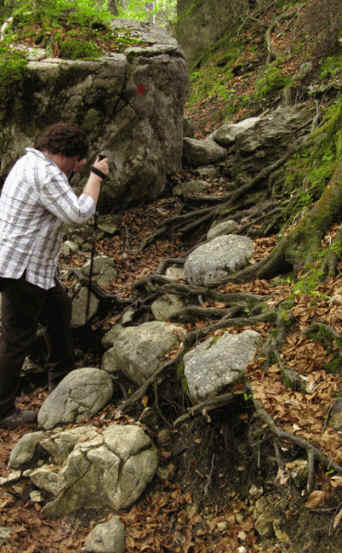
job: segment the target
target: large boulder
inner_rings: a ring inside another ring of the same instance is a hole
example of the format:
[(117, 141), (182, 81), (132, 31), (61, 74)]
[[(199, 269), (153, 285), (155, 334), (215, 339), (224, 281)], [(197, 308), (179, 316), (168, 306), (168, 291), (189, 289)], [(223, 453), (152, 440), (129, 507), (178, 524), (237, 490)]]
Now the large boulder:
[(44, 510), (45, 514), (52, 517), (57, 517), (80, 510), (95, 509), (106, 509), (119, 510), (128, 507), (137, 500), (153, 477), (158, 467), (158, 457), (157, 450), (149, 437), (139, 425), (120, 425), (112, 424), (103, 431), (93, 426), (87, 426), (50, 433), (33, 433), (22, 438), (15, 447), (10, 458), (10, 466), (25, 470), (25, 476), (30, 478), (34, 486), (42, 490), (47, 500)]
[(260, 117), (251, 117), (234, 124), (235, 123), (227, 123), (223, 125), (216, 130), (212, 133), (211, 138), (213, 139), (220, 145), (227, 148), (234, 142), (239, 135), (242, 135), (255, 126), (258, 121), (260, 121)]
[(226, 156), (226, 149), (216, 143), (213, 139), (209, 137), (201, 140), (193, 138), (184, 137), (183, 153), (183, 157), (185, 164), (192, 167), (203, 166), (224, 160)]
[[(245, 182), (247, 178), (252, 178), (267, 167), (272, 165), (287, 152), (289, 145), (294, 143), (310, 131), (312, 119), (312, 112), (309, 108), (299, 105), (294, 106), (281, 106), (265, 115), (257, 118), (250, 118), (233, 125), (225, 124), (212, 134), (212, 138), (219, 144), (226, 144), (231, 143), (222, 170), (224, 175), (236, 182), (240, 181)], [(281, 171), (278, 179), (283, 180)]]
[[(222, 38), (227, 32), (227, 28), (233, 27), (238, 18), (242, 16), (244, 12), (248, 12), (249, 4), (248, 0), (231, 1), (213, 0), (200, 1), (196, 0), (177, 0), (177, 37), (184, 50), (189, 63), (195, 67), (197, 62), (203, 57), (203, 53), (207, 51), (209, 45), (213, 45), (218, 38)], [(228, 53), (226, 58), (230, 59)]]
[[(78, 123), (87, 131), (91, 146), (90, 157), (92, 161), (98, 151), (105, 150), (111, 159), (110, 174), (103, 189), (103, 210), (108, 210), (141, 198), (155, 199), (163, 191), (167, 175), (176, 171), (181, 167), (183, 140), (183, 110), (188, 91), (188, 78), (185, 59), (175, 40), (162, 30), (155, 31), (153, 25), (126, 24), (121, 20), (121, 31), (126, 40), (130, 37), (139, 44), (128, 48), (121, 53), (111, 54), (95, 60), (69, 60), (43, 57), (38, 61), (30, 61), (20, 83), (20, 95), (12, 90), (6, 110), (6, 117), (0, 133), (0, 179), (5, 177), (16, 158), (22, 155), (25, 146), (32, 145), (33, 137), (49, 124), (61, 120)], [(74, 181), (76, 189), (80, 179), (76, 175)]]
[(90, 260), (85, 263), (82, 268), (82, 273), (86, 279), (91, 278), (92, 282), (96, 282), (99, 287), (103, 287), (105, 288), (109, 286), (116, 280), (117, 276), (117, 271), (115, 267), (115, 263), (111, 257), (103, 255), (93, 257), (93, 262)]

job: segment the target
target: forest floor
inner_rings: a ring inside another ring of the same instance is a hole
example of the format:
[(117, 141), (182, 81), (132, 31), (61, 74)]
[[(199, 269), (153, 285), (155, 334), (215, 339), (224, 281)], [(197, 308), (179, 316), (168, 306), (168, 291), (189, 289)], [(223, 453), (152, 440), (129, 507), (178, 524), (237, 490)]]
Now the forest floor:
[[(185, 459), (192, 463), (193, 483), (186, 482), (181, 473), (182, 468), (172, 446), (165, 446), (160, 453), (160, 464), (167, 474), (167, 479), (160, 472), (138, 503), (119, 515), (126, 525), (126, 552), (171, 553), (279, 553), (280, 549), (274, 538), (268, 545), (259, 537), (252, 515), (259, 492), (255, 485), (243, 493), (228, 479), (223, 459), (232, 453), (221, 444), (221, 457), (217, 449), (217, 459), (208, 453), (205, 463), (200, 461), (205, 434), (210, 432), (216, 421), (212, 419), (198, 417), (195, 422), (203, 431), (203, 436), (194, 433), (192, 444), (187, 443), (193, 454)], [(265, 372), (261, 358), (248, 366), (248, 377), (254, 394), (281, 429), (301, 437), (318, 447), (335, 462), (342, 464), (342, 447), (340, 434), (326, 424), (329, 413), (336, 397), (342, 393), (340, 372), (327, 371), (326, 366), (340, 348), (337, 342), (331, 348), (309, 338), (303, 331), (313, 322), (325, 323), (342, 336), (342, 280), (341, 267), (338, 277), (328, 279), (307, 293), (298, 290), (290, 279), (259, 280), (239, 285), (228, 283), (220, 288), (226, 292), (243, 291), (268, 296), (271, 309), (290, 296), (295, 300), (291, 311), (295, 321), (280, 352), (282, 361), (305, 379), (307, 394), (284, 386), (281, 368), (276, 363)], [(22, 480), (0, 487), (0, 548), (2, 553), (81, 553), (84, 541), (94, 524), (111, 517), (111, 513), (78, 513), (55, 521), (44, 518), (41, 504), (30, 500), (31, 485), (28, 480)], [(178, 235), (158, 239), (137, 254), (137, 250), (144, 239), (152, 234), (163, 220), (183, 211), (182, 201), (170, 194), (148, 205), (129, 208), (122, 214), (117, 234), (97, 242), (97, 252), (113, 257), (119, 276), (111, 290), (123, 298), (132, 298), (136, 292), (132, 289), (137, 280), (156, 270), (162, 259), (182, 257), (189, 248)], [(326, 521), (325, 529), (333, 534), (340, 531), (342, 477), (317, 467), (314, 493), (309, 495), (299, 490), (303, 506), (312, 514), (320, 512)], [(212, 97), (193, 106), (187, 111), (195, 124), (195, 137), (205, 137), (220, 124), (215, 115), (225, 109), (221, 98)], [(24, 427), (14, 431), (0, 430), (0, 476), (8, 475), (8, 457), (19, 438), (35, 428)], [(47, 382), (36, 382), (31, 386), (25, 381), (18, 402), (20, 407), (38, 410), (48, 394)], [(103, 428), (114, 420), (135, 421), (134, 416), (122, 415), (122, 419), (117, 419), (116, 406), (112, 403), (88, 422)], [(255, 239), (254, 260), (260, 260), (271, 251), (277, 240), (277, 236)], [(280, 486), (283, 494), (288, 493), (292, 484), (274, 462), (270, 485)], [(238, 75), (233, 84), (237, 95), (253, 89), (258, 70), (243, 81)], [(239, 416), (246, 432), (254, 420), (247, 407)], [(287, 28), (278, 26), (278, 47), (286, 49)], [(97, 353), (86, 349), (84, 353), (84, 364), (98, 363)], [(235, 472), (241, 474), (241, 481), (249, 481), (244, 463), (236, 461)], [(109, 328), (120, 316), (120, 312), (114, 308), (103, 325)], [(182, 427), (171, 428), (173, 443), (182, 442)], [(266, 336), (271, 329), (270, 323), (259, 323), (254, 329)], [(295, 73), (300, 62), (299, 58), (288, 67), (289, 74)], [(75, 255), (68, 263), (79, 265), (85, 260)], [(236, 116), (240, 119), (254, 113), (247, 108)], [(10, 538), (1, 539), (3, 529), (10, 529)], [(185, 180), (192, 175), (182, 172), (175, 179)], [(201, 325), (202, 321), (193, 321), (192, 326)], [(234, 328), (234, 332), (242, 331), (245, 327)], [(261, 467), (267, 461), (261, 458)]]
[[(249, 552), (278, 553), (278, 545), (261, 543), (251, 515), (256, 500), (247, 493), (241, 495), (226, 479), (225, 467), (217, 461), (214, 472), (209, 459), (192, 467), (197, 486), (207, 491), (199, 506), (193, 484), (183, 482), (171, 448), (161, 449), (160, 463), (167, 471), (167, 479), (158, 476), (136, 505), (120, 515), (127, 528), (126, 552), (131, 553), (142, 551), (157, 553), (164, 551), (180, 552)], [(338, 334), (342, 334), (342, 276), (321, 283), (315, 294), (297, 294), (292, 312), (297, 322), (288, 336), (281, 352), (284, 362), (305, 378), (310, 393), (295, 391), (284, 385), (280, 368), (276, 364), (265, 371), (260, 360), (248, 366), (248, 376), (255, 395), (282, 429), (302, 437), (319, 447), (337, 463), (342, 463), (342, 448), (339, 434), (324, 424), (335, 397), (342, 391), (340, 375), (327, 372), (324, 367), (332, 353), (326, 350), (322, 344), (310, 340), (302, 331), (312, 320), (329, 324)], [(0, 488), (0, 527), (11, 529), (11, 537), (5, 540), (1, 549), (4, 553), (48, 553), (81, 552), (83, 543), (93, 524), (107, 518), (112, 514), (79, 513), (56, 521), (46, 519), (41, 512), (42, 505), (30, 499), (30, 483), (23, 480)], [(132, 297), (132, 287), (136, 280), (155, 270), (162, 259), (182, 257), (186, 248), (179, 237), (175, 236), (157, 240), (138, 255), (135, 253), (142, 240), (154, 232), (165, 216), (171, 216), (181, 211), (183, 202), (171, 195), (141, 207), (128, 208), (123, 215), (118, 235), (97, 242), (97, 251), (113, 257), (120, 276), (111, 290), (124, 298)], [(268, 302), (271, 308), (292, 293), (291, 282), (278, 279), (272, 281), (260, 280), (239, 285), (227, 283), (220, 288), (227, 292), (242, 291), (271, 296)], [(334, 492), (342, 485), (342, 479), (320, 471), (316, 487), (320, 492), (319, 501), (312, 509), (328, 507), (327, 516), (339, 515), (339, 501)], [(15, 431), (0, 430), (0, 475), (6, 477), (9, 454), (20, 437), (33, 428), (21, 428)], [(48, 393), (45, 382), (28, 390), (27, 386), (18, 399), (18, 406), (38, 410)], [(108, 425), (117, 417), (113, 403), (88, 422), (100, 427)], [(276, 241), (276, 236), (257, 239), (254, 259), (258, 260), (271, 251)], [(270, 329), (269, 323), (260, 323), (253, 328), (266, 336)], [(108, 328), (121, 315), (113, 310), (107, 319)], [(182, 438), (182, 428), (171, 429), (174, 442)], [(202, 436), (194, 435), (192, 447), (200, 449)], [(96, 358), (88, 350), (83, 362), (88, 365)], [(247, 410), (241, 416), (243, 424), (248, 427), (249, 415)], [(134, 420), (127, 415), (122, 415), (122, 422)], [(78, 264), (83, 261), (76, 256), (71, 262)], [(202, 423), (210, 429), (210, 423), (203, 418)], [(179, 174), (178, 178), (187, 178), (187, 174)], [(192, 327), (204, 323), (193, 321)], [(235, 328), (234, 332), (240, 331), (244, 328)]]

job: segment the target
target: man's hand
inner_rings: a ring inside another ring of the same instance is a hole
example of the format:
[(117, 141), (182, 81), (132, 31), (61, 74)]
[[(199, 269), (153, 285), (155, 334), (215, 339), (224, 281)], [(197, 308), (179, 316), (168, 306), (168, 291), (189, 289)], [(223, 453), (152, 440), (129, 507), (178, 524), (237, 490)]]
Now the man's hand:
[(104, 174), (107, 176), (109, 173), (109, 167), (108, 158), (103, 154), (99, 154), (96, 158), (95, 162), (94, 162), (92, 167), (99, 170)]
[(107, 157), (102, 157), (100, 153), (96, 158), (95, 162), (93, 163), (89, 177), (87, 182), (82, 192), (92, 197), (95, 202), (99, 201), (98, 200), (101, 185), (104, 179), (109, 173), (109, 165)]

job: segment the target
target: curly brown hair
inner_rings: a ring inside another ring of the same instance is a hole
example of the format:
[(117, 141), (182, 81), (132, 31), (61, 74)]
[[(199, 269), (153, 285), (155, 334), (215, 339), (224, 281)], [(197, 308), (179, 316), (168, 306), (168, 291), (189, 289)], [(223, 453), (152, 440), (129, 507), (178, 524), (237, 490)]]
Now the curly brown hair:
[(62, 122), (58, 122), (46, 128), (43, 132), (35, 141), (34, 147), (39, 150), (46, 150), (54, 155), (59, 153), (68, 157), (79, 156), (80, 159), (87, 157), (89, 145), (86, 133), (78, 126), (74, 124), (69, 124)]

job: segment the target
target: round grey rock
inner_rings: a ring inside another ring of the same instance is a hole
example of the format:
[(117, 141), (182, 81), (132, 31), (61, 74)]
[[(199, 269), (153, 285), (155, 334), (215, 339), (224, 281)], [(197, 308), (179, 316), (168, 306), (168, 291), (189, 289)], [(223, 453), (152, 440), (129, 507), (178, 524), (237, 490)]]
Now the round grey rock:
[(87, 537), (84, 547), (84, 551), (87, 553), (123, 553), (125, 546), (125, 527), (118, 516), (113, 516), (109, 521), (97, 525)]
[(112, 378), (105, 372), (99, 369), (93, 368), (82, 368), (70, 372), (59, 384), (47, 398), (42, 405), (38, 414), (38, 424), (40, 428), (46, 429), (51, 429), (60, 424), (64, 424), (80, 422), (85, 418), (90, 417), (95, 414), (106, 405), (113, 395), (113, 385)]
[(199, 285), (207, 285), (227, 278), (230, 273), (242, 268), (247, 265), (254, 250), (254, 245), (252, 240), (248, 237), (231, 234), (227, 235), (219, 236), (195, 249), (187, 258), (184, 266), (185, 276), (187, 281), (192, 284)]

